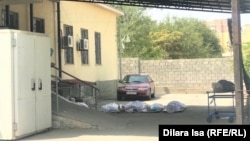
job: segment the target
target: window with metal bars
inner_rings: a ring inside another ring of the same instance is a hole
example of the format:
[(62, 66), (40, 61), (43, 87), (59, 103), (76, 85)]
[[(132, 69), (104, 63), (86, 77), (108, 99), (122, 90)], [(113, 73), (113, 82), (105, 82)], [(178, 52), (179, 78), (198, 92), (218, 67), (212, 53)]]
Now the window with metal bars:
[(10, 11), (9, 16), (9, 28), (12, 29), (19, 29), (19, 17), (18, 13)]
[(19, 29), (19, 16), (17, 12), (13, 12), (13, 11), (6, 12), (6, 11), (7, 10), (3, 9), (1, 14), (1, 18), (2, 24), (1, 22), (1, 27), (5, 27), (11, 29)]
[[(74, 64), (74, 52), (73, 47), (66, 47), (64, 48), (65, 50), (65, 63), (68, 64)], [(66, 36), (71, 35), (69, 36), (73, 36), (73, 26), (68, 25), (64, 25), (64, 35)]]
[(101, 33), (99, 32), (95, 32), (95, 52), (96, 64), (101, 65)]
[(45, 23), (44, 19), (35, 17), (33, 19), (33, 31), (36, 32), (41, 33), (45, 33)]
[[(81, 50), (81, 63), (84, 64), (88, 64), (89, 62), (89, 50), (88, 49), (85, 49)], [(87, 39), (88, 41), (88, 30), (86, 29), (81, 29), (81, 39)]]

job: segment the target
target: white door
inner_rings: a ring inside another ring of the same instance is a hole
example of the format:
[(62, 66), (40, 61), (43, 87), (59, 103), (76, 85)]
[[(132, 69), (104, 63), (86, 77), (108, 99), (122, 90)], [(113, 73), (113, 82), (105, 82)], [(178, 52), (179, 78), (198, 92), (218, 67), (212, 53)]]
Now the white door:
[(16, 137), (21, 136), (28, 134), (29, 134), (35, 131), (35, 97), (35, 93), (36, 89), (34, 63), (35, 62), (34, 57), (34, 42), (33, 37), (22, 33), (17, 32), (19, 33), (15, 33), (15, 38), (17, 39), (16, 46), (12, 48), (14, 48), (14, 52), (13, 56), (14, 60), (14, 84), (15, 106), (15, 113), (16, 130), (15, 135)]
[(48, 37), (42, 36), (36, 36), (35, 39), (35, 60), (36, 60), (35, 64), (37, 88), (36, 89), (36, 129), (37, 131), (45, 129), (51, 127), (51, 120), (52, 122), (51, 115), (51, 81), (50, 54), (50, 41)]

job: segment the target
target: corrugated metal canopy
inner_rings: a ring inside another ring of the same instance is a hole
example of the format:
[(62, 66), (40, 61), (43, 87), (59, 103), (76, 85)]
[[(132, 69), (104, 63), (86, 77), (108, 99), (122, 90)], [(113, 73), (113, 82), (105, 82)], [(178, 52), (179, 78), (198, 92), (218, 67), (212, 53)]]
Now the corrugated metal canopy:
[(0, 5), (4, 5), (17, 4), (34, 3), (36, 3), (44, 1), (42, 0), (0, 0)]
[[(228, 13), (232, 13), (231, 6), (231, 0), (61, 0), (64, 1), (72, 1), (91, 2), (97, 3), (114, 4), (118, 5), (137, 6), (147, 7), (158, 8), (174, 9), (185, 10), (202, 11), (211, 12)], [(250, 0), (240, 0), (240, 12), (243, 13), (250, 13)]]

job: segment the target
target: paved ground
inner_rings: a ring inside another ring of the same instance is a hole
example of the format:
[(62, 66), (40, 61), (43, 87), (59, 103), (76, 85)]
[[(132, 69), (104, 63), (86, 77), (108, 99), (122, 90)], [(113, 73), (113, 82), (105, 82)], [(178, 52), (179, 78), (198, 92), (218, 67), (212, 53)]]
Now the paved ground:
[[(170, 114), (165, 112), (159, 113), (110, 113), (96, 112), (91, 114), (86, 111), (85, 110), (83, 115), (79, 115), (79, 111), (77, 112), (79, 116), (91, 118), (92, 117), (92, 121), (100, 125), (101, 128), (97, 130), (77, 129), (52, 129), (43, 133), (31, 136), (21, 139), (23, 141), (84, 141), (82, 140), (89, 141), (141, 141), (139, 140), (148, 141), (158, 141), (158, 125), (161, 124), (169, 125), (172, 124), (189, 124), (193, 125), (198, 124), (235, 124), (233, 123), (229, 123), (227, 119), (216, 119), (209, 123), (206, 120), (208, 113), (207, 109), (208, 107), (208, 99), (206, 94), (168, 94), (158, 96), (154, 99), (150, 101), (143, 101), (146, 103), (151, 104), (156, 103), (160, 103), (165, 105), (169, 102), (175, 100), (183, 103), (188, 107), (184, 112)], [(232, 106), (232, 99), (217, 99), (217, 108), (223, 109)], [(115, 102), (119, 104), (125, 104), (130, 101), (128, 101), (101, 100), (103, 101), (99, 101), (99, 107), (103, 105), (108, 103)]]

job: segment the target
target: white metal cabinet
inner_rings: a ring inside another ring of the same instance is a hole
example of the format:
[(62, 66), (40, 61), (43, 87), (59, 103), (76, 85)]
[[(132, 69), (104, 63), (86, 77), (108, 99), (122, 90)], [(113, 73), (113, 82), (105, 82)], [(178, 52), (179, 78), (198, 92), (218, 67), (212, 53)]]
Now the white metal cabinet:
[(12, 140), (32, 134), (51, 127), (51, 98), (50, 63), (50, 41), (48, 37), (41, 34), (15, 30), (2, 29), (4, 30), (0, 30), (0, 58), (2, 62), (0, 72), (0, 84), (2, 88), (0, 88), (0, 140)]
[(52, 122), (51, 115), (51, 73), (50, 62), (51, 64), (50, 57), (50, 45), (49, 38), (41, 38), (38, 36), (36, 36), (35, 41), (35, 47), (38, 47), (35, 49), (36, 55), (35, 57), (36, 61), (35, 65), (36, 67), (36, 71), (35, 69), (36, 75), (37, 92), (36, 95), (36, 130), (39, 131), (51, 126), (51, 120)]

